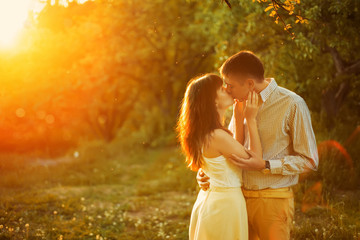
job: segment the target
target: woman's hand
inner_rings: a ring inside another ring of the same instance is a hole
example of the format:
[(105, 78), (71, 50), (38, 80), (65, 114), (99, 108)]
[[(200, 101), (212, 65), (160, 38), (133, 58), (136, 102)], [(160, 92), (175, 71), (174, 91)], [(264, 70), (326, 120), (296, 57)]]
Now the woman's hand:
[(239, 101), (240, 100), (235, 99), (235, 102), (233, 106), (233, 114), (236, 120), (237, 119), (244, 121), (243, 120), (245, 116), (244, 113), (244, 107), (245, 109), (244, 105), (245, 105), (244, 103)]
[(258, 94), (254, 91), (253, 91), (248, 94), (248, 98), (246, 102), (246, 105), (244, 110), (244, 114), (247, 121), (254, 120), (256, 120), (256, 116), (259, 108), (258, 103), (259, 103), (258, 98)]

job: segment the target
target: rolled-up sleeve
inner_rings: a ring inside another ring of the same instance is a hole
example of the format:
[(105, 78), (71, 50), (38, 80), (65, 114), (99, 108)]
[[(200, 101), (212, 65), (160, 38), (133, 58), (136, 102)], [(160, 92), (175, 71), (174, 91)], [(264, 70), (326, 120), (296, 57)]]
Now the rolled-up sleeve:
[(287, 155), (280, 159), (274, 159), (270, 160), (270, 168), (272, 174), (293, 175), (300, 174), (312, 170), (316, 171), (318, 167), (319, 161), (316, 141), (311, 122), (310, 112), (305, 102), (302, 98), (298, 98), (292, 105), (289, 110), (287, 120), (287, 129), (292, 141), (293, 154)]

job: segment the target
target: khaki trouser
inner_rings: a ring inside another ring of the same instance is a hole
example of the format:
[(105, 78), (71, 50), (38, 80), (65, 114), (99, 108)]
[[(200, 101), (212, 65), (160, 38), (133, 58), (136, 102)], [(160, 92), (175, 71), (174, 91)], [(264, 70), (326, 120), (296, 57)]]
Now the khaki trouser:
[(293, 193), (291, 188), (282, 188), (278, 189), (252, 190), (243, 190), (246, 201), (248, 218), (249, 232), (249, 240), (286, 240), (290, 239), (290, 232), (294, 215), (294, 200)]

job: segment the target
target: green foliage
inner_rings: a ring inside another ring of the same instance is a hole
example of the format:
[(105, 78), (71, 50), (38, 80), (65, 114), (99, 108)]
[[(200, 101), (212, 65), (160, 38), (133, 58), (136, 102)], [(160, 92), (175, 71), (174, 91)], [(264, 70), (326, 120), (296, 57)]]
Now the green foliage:
[[(291, 25), (296, 36), (295, 40), (278, 24), (263, 11), (270, 5), (280, 1), (262, 1), (255, 3), (240, 1), (231, 1), (232, 9), (217, 1), (189, 1), (173, 0), (166, 3), (159, 0), (149, 2), (127, 1), (91, 1), (84, 4), (70, 3), (66, 8), (59, 5), (48, 5), (33, 21), (34, 25), (25, 32), (20, 46), (11, 55), (7, 52), (0, 53), (0, 62), (3, 99), (1, 125), (4, 138), (2, 149), (27, 151), (37, 149), (55, 155), (76, 144), (81, 139), (104, 139), (109, 142), (124, 133), (133, 135), (132, 143), (156, 146), (174, 143), (173, 129), (178, 112), (178, 108), (188, 80), (201, 73), (215, 71), (228, 56), (242, 49), (249, 49), (259, 55), (265, 64), (267, 76), (274, 76), (280, 84), (300, 94), (306, 101), (313, 112), (322, 112), (316, 117), (325, 119), (324, 124), (329, 128), (334, 127), (334, 118), (338, 119), (341, 123), (357, 125), (359, 120), (359, 106), (357, 73), (349, 70), (357, 61), (359, 45), (358, 36), (359, 24), (357, 12), (359, 8), (357, 1), (327, 1), (319, 3), (312, 1), (283, 1), (286, 6), (283, 19)], [(308, 24), (296, 22), (298, 14), (309, 20)], [(338, 69), (336, 59), (341, 59), (343, 70)], [(294, 5), (294, 14), (285, 11)], [(325, 129), (315, 129), (319, 133)]]
[(356, 189), (359, 178), (359, 168), (360, 164), (358, 143), (354, 141), (345, 145), (346, 140), (360, 124), (359, 91), (359, 42), (360, 21), (359, 16), (359, 1), (324, 1), (320, 2), (303, 0), (295, 6), (300, 12), (294, 12), (309, 20), (308, 23), (295, 23), (297, 18), (280, 10), (285, 22), (292, 25), (291, 31), (295, 34), (295, 39), (279, 24), (274, 23), (272, 18), (263, 12), (272, 1), (263, 1), (251, 4), (243, 1), (231, 1), (232, 22), (234, 31), (224, 32), (224, 42), (217, 49), (218, 62), (214, 66), (219, 67), (225, 59), (240, 50), (244, 49), (251, 50), (263, 60), (267, 77), (274, 77), (280, 85), (294, 91), (304, 98), (311, 111), (313, 125), (316, 137), (319, 143), (326, 140), (334, 140), (342, 144), (349, 153), (354, 166), (352, 170), (346, 163), (343, 156), (337, 152), (332, 154), (333, 149), (329, 148), (323, 151), (320, 161), (320, 169), (315, 175), (318, 180), (324, 180), (326, 190), (337, 188), (349, 188)]
[[(110, 1), (96, 1), (83, 4), (71, 3), (66, 8), (60, 5), (47, 5), (24, 34), (21, 45), (13, 55), (9, 56), (7, 51), (0, 54), (0, 76), (4, 90), (3, 94), (7, 93), (2, 106), (4, 114), (2, 121), (3, 131), (8, 138), (3, 148), (11, 151), (21, 148), (25, 151), (36, 149), (61, 152), (77, 143), (81, 139), (104, 139), (109, 142), (114, 139), (127, 120), (133, 124), (127, 125), (132, 129), (138, 129), (147, 145), (152, 146), (163, 144), (165, 140), (155, 139), (172, 131), (186, 83), (193, 76), (213, 70), (215, 48), (222, 38), (220, 34), (230, 23), (226, 18), (230, 13), (218, 8), (219, 4), (212, 1), (197, 2), (171, 1), (166, 4), (159, 0), (149, 2), (127, 1), (116, 2)], [(14, 126), (15, 121), (20, 124)]]

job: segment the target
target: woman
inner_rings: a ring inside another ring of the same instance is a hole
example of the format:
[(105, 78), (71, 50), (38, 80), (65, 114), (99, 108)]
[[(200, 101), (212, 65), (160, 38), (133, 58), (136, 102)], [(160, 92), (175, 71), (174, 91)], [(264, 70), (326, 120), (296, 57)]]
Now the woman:
[[(243, 128), (244, 118), (246, 118), (249, 130), (250, 144), (250, 149), (258, 154), (262, 154), (261, 146), (256, 124), (256, 116), (258, 108), (258, 95), (254, 92), (249, 94), (246, 106), (244, 108), (241, 102), (234, 101), (222, 85), (222, 79), (214, 74), (207, 74), (189, 81), (183, 101), (177, 128), (181, 144), (186, 156), (186, 161), (190, 170), (197, 171), (200, 167), (210, 179), (210, 187), (207, 191), (200, 190), (192, 210), (189, 231), (190, 240), (216, 240), (220, 239), (229, 240), (239, 239), (243, 240), (248, 239), (248, 222), (245, 201), (241, 189), (241, 170), (225, 159), (233, 154), (246, 158), (250, 157), (241, 143), (244, 138)], [(230, 132), (221, 123), (226, 110), (233, 104), (236, 129), (235, 140)]]

